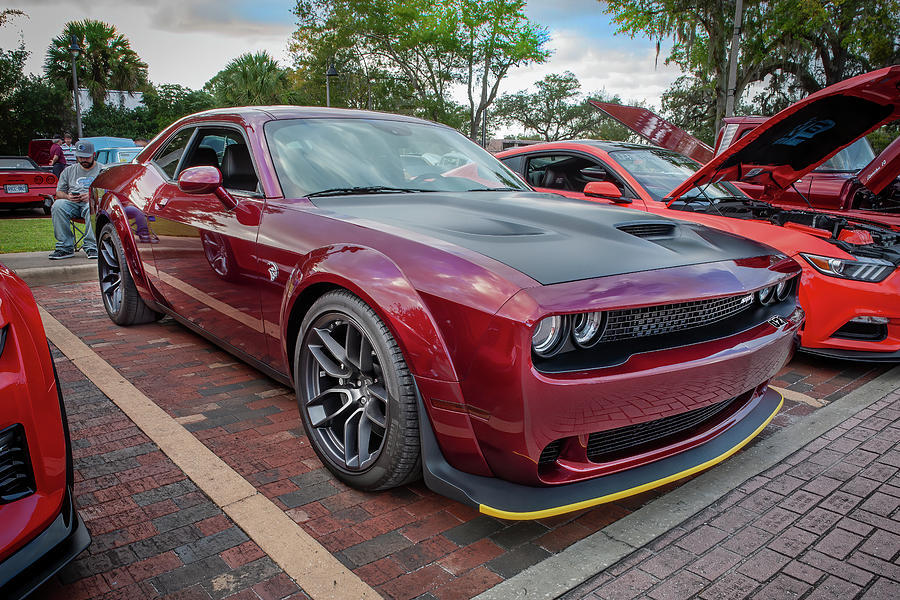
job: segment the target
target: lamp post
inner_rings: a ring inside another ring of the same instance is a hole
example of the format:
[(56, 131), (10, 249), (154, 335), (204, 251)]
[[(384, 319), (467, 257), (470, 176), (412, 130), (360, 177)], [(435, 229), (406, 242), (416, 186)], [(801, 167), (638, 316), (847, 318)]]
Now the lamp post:
[(76, 60), (77, 56), (82, 51), (78, 44), (76, 34), (71, 34), (71, 44), (69, 48), (71, 54), (71, 58), (74, 96), (77, 125), (77, 133), (79, 140), (82, 136), (82, 125), (80, 103), (80, 98), (76, 68)]
[(326, 77), (326, 106), (330, 108), (330, 79), (339, 75), (335, 68), (332, 60), (329, 64), (325, 75)]

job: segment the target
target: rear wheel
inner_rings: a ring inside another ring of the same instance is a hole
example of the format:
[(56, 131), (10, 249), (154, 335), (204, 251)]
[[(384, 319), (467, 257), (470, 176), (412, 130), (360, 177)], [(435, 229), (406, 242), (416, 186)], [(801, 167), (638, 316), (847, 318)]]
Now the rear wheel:
[(314, 449), (321, 460), (340, 480), (357, 489), (376, 490), (395, 487), (416, 479), (421, 475), (417, 406), (414, 382), (396, 342), (388, 329), (372, 309), (359, 298), (345, 290), (326, 294), (313, 304), (302, 323), (294, 355), (295, 385), (303, 425)]
[(103, 303), (108, 315), (113, 322), (120, 325), (131, 325), (151, 322), (160, 319), (162, 315), (150, 309), (139, 295), (130, 273), (120, 239), (112, 223), (108, 223), (102, 228), (98, 241), (98, 272)]

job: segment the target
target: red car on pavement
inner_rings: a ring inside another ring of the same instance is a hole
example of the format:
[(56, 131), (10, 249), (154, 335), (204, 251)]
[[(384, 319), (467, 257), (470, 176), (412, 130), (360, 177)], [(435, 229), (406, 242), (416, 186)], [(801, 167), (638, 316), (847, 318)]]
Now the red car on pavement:
[(341, 480), (364, 491), (390, 488), (423, 476), (432, 489), (506, 519), (538, 518), (595, 505), (673, 481), (724, 459), (755, 436), (776, 413), (782, 399), (765, 385), (790, 356), (803, 316), (795, 296), (799, 267), (788, 257), (754, 242), (687, 223), (535, 193), (493, 157), (449, 127), (397, 115), (320, 108), (252, 107), (209, 111), (181, 119), (158, 136), (131, 164), (109, 167), (92, 184), (92, 214), (98, 234), (100, 290), (109, 317), (123, 326), (169, 315), (295, 390), (303, 426), (321, 461)]
[[(702, 167), (693, 160), (675, 152), (655, 147), (615, 142), (581, 141), (538, 144), (499, 153), (497, 157), (539, 190), (552, 191), (565, 196), (625, 206), (700, 223), (764, 242), (797, 259), (803, 268), (799, 297), (808, 317), (801, 335), (802, 348), (812, 353), (857, 360), (900, 360), (900, 233), (824, 212), (784, 209), (748, 198), (727, 181), (744, 181), (784, 189), (869, 130), (900, 115), (895, 93), (900, 79), (900, 66), (845, 81), (805, 99), (799, 109), (792, 106), (769, 120)], [(822, 121), (841, 134), (823, 139), (809, 133)], [(847, 111), (846, 97), (857, 110)], [(896, 172), (884, 174), (883, 179), (896, 178)]]
[(57, 179), (53, 174), (38, 167), (36, 163), (27, 157), (11, 156), (0, 156), (0, 208), (17, 208), (38, 207), (42, 208), (45, 214), (49, 214), (56, 191)]
[(90, 536), (76, 509), (72, 492), (73, 472), (71, 449), (65, 411), (52, 359), (36, 304), (26, 284), (4, 266), (0, 264), (0, 599), (13, 600), (26, 596), (74, 558), (90, 544)]

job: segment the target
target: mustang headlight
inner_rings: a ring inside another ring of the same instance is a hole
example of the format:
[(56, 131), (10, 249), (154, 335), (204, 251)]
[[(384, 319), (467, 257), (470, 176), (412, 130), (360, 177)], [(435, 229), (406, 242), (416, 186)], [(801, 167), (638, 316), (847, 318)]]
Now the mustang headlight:
[(879, 282), (885, 279), (896, 267), (890, 262), (882, 259), (861, 257), (854, 260), (832, 258), (816, 255), (801, 253), (802, 257), (814, 267), (817, 271), (830, 276), (858, 281)]
[(593, 312), (589, 313), (582, 313), (574, 316), (572, 336), (576, 344), (582, 348), (589, 348), (597, 343), (605, 330), (606, 322), (605, 314), (602, 312)]
[(532, 338), (532, 346), (533, 350), (538, 356), (545, 357), (549, 357), (556, 353), (563, 344), (566, 338), (568, 319), (560, 316), (551, 316), (543, 319), (539, 322), (534, 331)]

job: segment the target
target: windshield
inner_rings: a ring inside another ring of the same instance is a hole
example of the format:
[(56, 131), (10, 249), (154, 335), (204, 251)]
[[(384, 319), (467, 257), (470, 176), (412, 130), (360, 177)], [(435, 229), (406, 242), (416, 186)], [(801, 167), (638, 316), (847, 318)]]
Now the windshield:
[(455, 191), (501, 189), (530, 190), (521, 180), (490, 154), (454, 130), (441, 126), (423, 123), (371, 118), (309, 118), (273, 121), (266, 124), (265, 133), (277, 175), (286, 197), (301, 198), (312, 194), (423, 191)]
[(839, 172), (855, 172), (860, 170), (871, 162), (875, 157), (874, 151), (866, 138), (862, 137), (852, 144), (843, 149), (834, 156), (815, 169), (816, 171)]
[(140, 152), (141, 148), (135, 148), (133, 149), (122, 149), (118, 150), (115, 156), (116, 162), (121, 163), (129, 162)]
[(36, 170), (36, 165), (29, 158), (19, 157), (0, 157), (0, 169), (29, 170)]
[[(698, 170), (701, 165), (693, 160), (675, 152), (656, 148), (617, 150), (608, 152), (624, 170), (632, 175), (654, 200), (660, 201)], [(700, 198), (719, 199), (737, 197), (743, 198), (743, 194), (729, 184), (718, 183), (692, 188), (681, 198)]]

